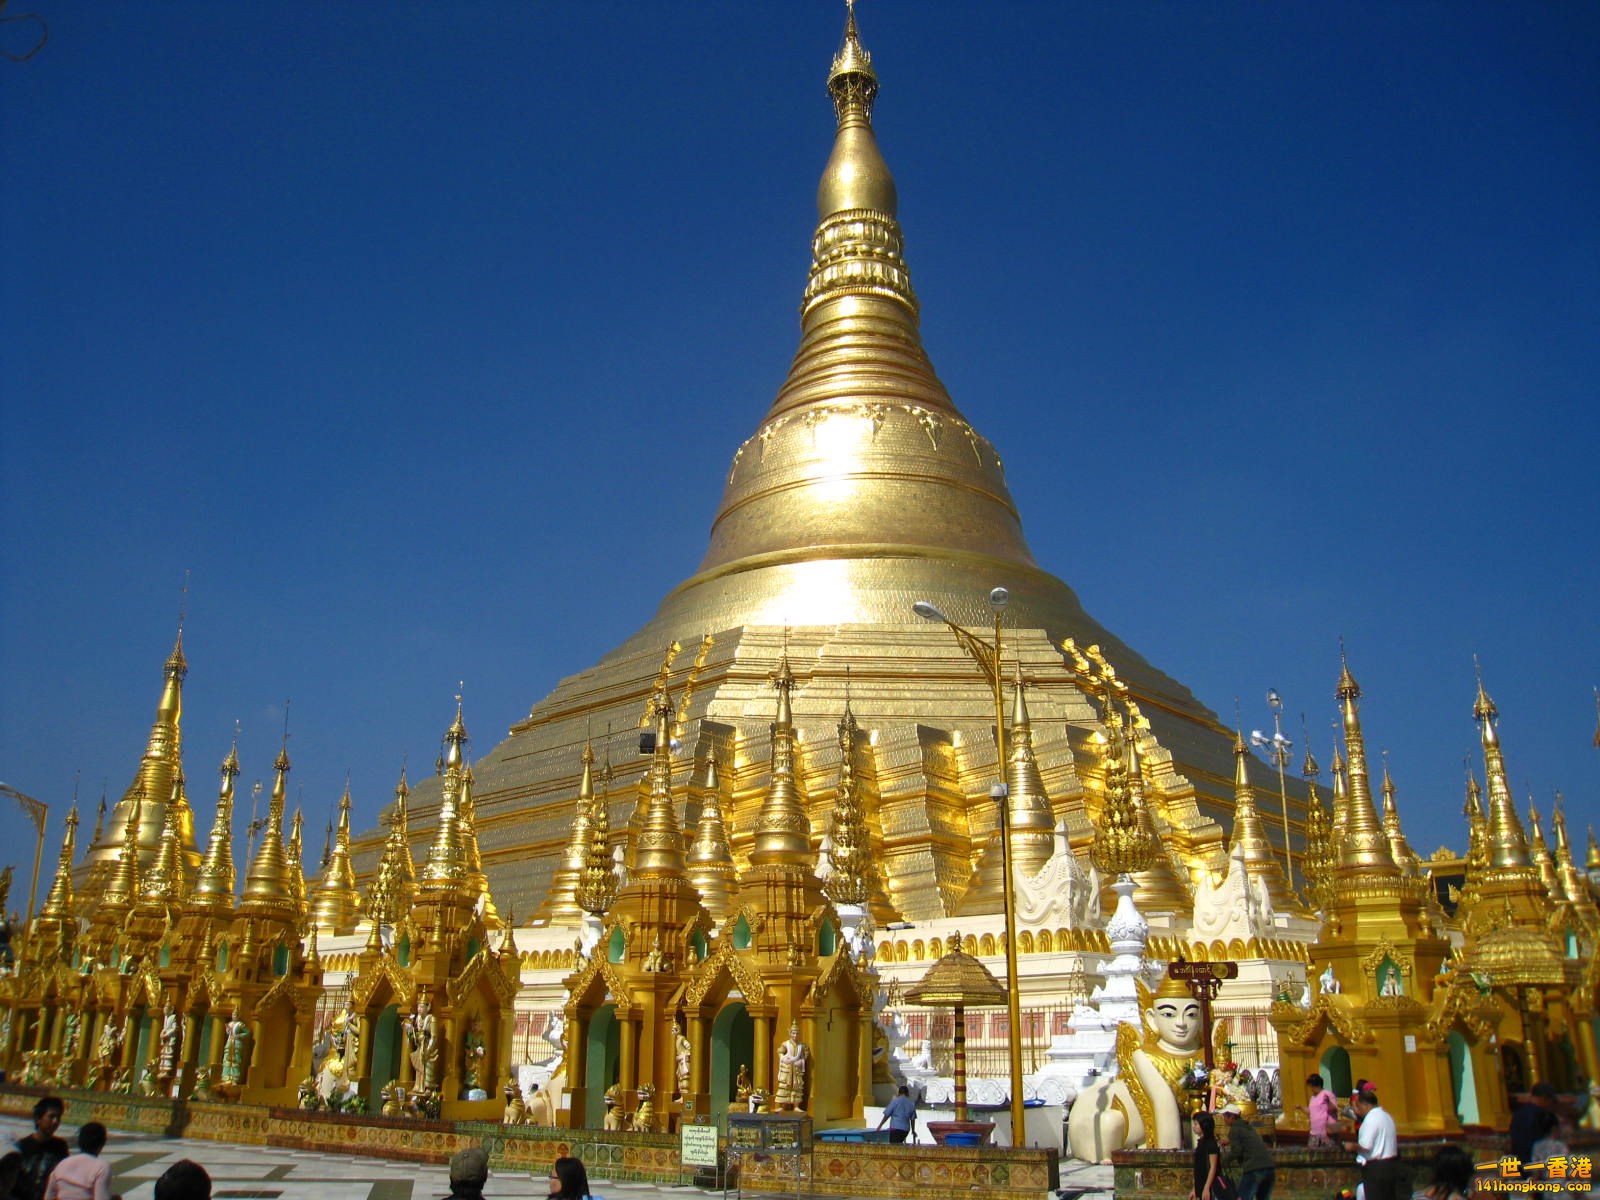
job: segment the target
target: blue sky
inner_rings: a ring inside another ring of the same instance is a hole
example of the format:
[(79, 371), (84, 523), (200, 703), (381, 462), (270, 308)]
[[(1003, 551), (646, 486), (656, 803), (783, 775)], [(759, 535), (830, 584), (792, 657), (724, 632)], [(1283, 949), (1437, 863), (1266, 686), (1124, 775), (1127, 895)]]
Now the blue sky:
[[(129, 782), (153, 715), (186, 569), (190, 572), (185, 750), (203, 836), (218, 762), (241, 721), (242, 788), (267, 777), (291, 697), (291, 784), (318, 830), (350, 771), (361, 826), (388, 796), (403, 755), (426, 771), (464, 679), (468, 722), (481, 754), (557, 681), (621, 642), (698, 563), (732, 449), (753, 430), (788, 367), (832, 116), (822, 82), (843, 21), (834, 3), (333, 3), (288, 10), (204, 3), (40, 4), (51, 41), (27, 63), (0, 62), (0, 355), (0, 779), (53, 804), (45, 880), (77, 772), (87, 804)], [(1600, 8), (1588, 3), (958, 3), (862, 0), (860, 25), (883, 81), (875, 123), (895, 177), (928, 350), (959, 406), (1002, 452), (1034, 553), (1107, 625), (1224, 716), (1265, 725), (1267, 687), (1283, 693), (1296, 742), (1303, 710), (1325, 764), (1341, 635), (1363, 687), (1369, 742), (1388, 749), (1414, 844), (1461, 843), (1462, 758), (1474, 749), (1472, 655), (1482, 656), (1518, 796), (1562, 788), (1577, 827), (1600, 811), (1597, 482), (1600, 281)], [(0, 827), (25, 878), (32, 835), (10, 810)]]

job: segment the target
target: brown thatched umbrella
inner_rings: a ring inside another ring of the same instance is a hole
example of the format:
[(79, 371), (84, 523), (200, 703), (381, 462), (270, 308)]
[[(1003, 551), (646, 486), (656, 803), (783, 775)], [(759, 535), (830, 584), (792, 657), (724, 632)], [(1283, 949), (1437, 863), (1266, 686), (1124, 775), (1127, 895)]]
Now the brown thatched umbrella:
[[(953, 930), (949, 938), (952, 949), (933, 964), (921, 980), (905, 993), (906, 1003), (929, 1007), (951, 1007), (954, 1011), (954, 1043), (955, 1121), (967, 1122), (964, 1009), (968, 1007), (1004, 1005), (1007, 999), (1006, 989), (983, 964), (960, 949), (962, 942), (960, 933)], [(1012, 1029), (1011, 1036), (1017, 1036), (1018, 1031)]]

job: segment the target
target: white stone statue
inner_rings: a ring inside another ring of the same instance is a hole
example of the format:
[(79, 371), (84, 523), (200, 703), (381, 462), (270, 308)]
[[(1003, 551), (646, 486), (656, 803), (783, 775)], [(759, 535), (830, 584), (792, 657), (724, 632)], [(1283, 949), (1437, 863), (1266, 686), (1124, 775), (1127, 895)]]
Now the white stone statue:
[(1179, 1095), (1201, 1057), (1202, 1029), (1199, 1004), (1184, 983), (1168, 978), (1141, 1010), (1146, 1030), (1142, 1039), (1131, 1024), (1117, 1027), (1117, 1077), (1098, 1079), (1078, 1095), (1068, 1119), (1068, 1142), (1073, 1155), (1090, 1162), (1105, 1162), (1113, 1150), (1136, 1147), (1177, 1148), (1183, 1145), (1183, 1115)]
[(1019, 924), (1054, 928), (1086, 928), (1095, 910), (1094, 891), (1083, 865), (1071, 848), (1064, 822), (1057, 824), (1055, 835), (1055, 848), (1051, 858), (1030, 879), (1016, 874), (1014, 893), (1015, 915)]
[(1391, 962), (1380, 968), (1382, 978), (1379, 990), (1379, 995), (1385, 997), (1400, 997), (1403, 993), (1399, 969)]
[(675, 1018), (672, 1028), (675, 1064), (675, 1078), (676, 1094), (681, 1098), (689, 1095), (692, 1048), (690, 1041), (685, 1035), (679, 1022)]
[(411, 1055), (416, 1086), (421, 1090), (431, 1092), (438, 1088), (438, 1052), (437, 1021), (431, 1009), (428, 997), (425, 993), (418, 1001), (416, 1013), (409, 1023)]
[(1270, 896), (1263, 881), (1251, 877), (1246, 868), (1243, 846), (1235, 842), (1229, 857), (1225, 875), (1211, 885), (1202, 885), (1196, 889), (1193, 911), (1193, 932), (1200, 939), (1230, 941), (1235, 938), (1247, 943), (1253, 938), (1267, 935), (1272, 927), (1272, 910)]
[(803, 1109), (810, 1058), (810, 1049), (800, 1038), (798, 1022), (792, 1022), (786, 1040), (780, 1044), (777, 1065), (777, 1075), (773, 1098), (774, 1105), (779, 1109)]
[(1319, 986), (1322, 994), (1338, 994), (1341, 990), (1341, 986), (1335, 975), (1331, 962), (1319, 976)]
[(159, 1038), (159, 1072), (162, 1077), (170, 1076), (176, 1072), (179, 1058), (182, 1036), (179, 1013), (169, 1007), (164, 1013)]

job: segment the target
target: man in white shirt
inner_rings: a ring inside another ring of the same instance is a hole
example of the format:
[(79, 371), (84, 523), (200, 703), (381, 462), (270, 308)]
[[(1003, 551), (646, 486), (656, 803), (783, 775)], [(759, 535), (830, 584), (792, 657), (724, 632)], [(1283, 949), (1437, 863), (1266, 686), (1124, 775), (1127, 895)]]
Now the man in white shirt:
[(1357, 1153), (1357, 1161), (1361, 1164), (1364, 1200), (1401, 1200), (1405, 1191), (1404, 1165), (1399, 1157), (1397, 1131), (1393, 1117), (1380, 1107), (1374, 1090), (1368, 1088), (1357, 1093), (1353, 1103), (1360, 1122), (1357, 1140), (1346, 1145)]

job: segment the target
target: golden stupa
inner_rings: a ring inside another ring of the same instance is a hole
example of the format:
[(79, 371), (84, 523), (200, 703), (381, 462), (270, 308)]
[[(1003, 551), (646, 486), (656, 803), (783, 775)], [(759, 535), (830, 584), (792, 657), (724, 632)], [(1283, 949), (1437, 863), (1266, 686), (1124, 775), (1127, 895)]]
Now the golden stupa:
[[(925, 353), (899, 222), (895, 182), (871, 128), (878, 78), (852, 18), (826, 81), (838, 121), (835, 143), (819, 183), (811, 268), (802, 293), (800, 347), (764, 418), (734, 452), (705, 557), (640, 630), (590, 668), (563, 680), (474, 767), (477, 829), (493, 895), (525, 914), (539, 911), (563, 861), (589, 737), (599, 729), (618, 730), (610, 828), (621, 831), (641, 812), (647, 761), (622, 742), (646, 727), (649, 698), (664, 685), (676, 699), (672, 734), (683, 744), (672, 785), (680, 799), (702, 787), (709, 762), (717, 760), (734, 854), (741, 866), (749, 859), (753, 815), (768, 777), (769, 679), (785, 650), (797, 684), (792, 705), (800, 741), (798, 780), (814, 830), (826, 830), (840, 757), (835, 730), (849, 692), (855, 718), (871, 735), (863, 784), (878, 796), (874, 835), (890, 904), (909, 920), (956, 913), (997, 818), (988, 791), (996, 777), (993, 693), (948, 629), (913, 616), (912, 602), (929, 600), (957, 623), (987, 627), (990, 589), (1007, 588), (1005, 677), (1026, 679), (1039, 773), (1060, 817), (1086, 794), (1080, 774), (1099, 770), (1091, 742), (1099, 711), (1064, 645), (1110, 667), (1150, 722), (1143, 752), (1159, 831), (1195, 875), (1221, 863), (1234, 802), (1232, 736), (1185, 686), (1155, 668), (1087, 613), (1070, 587), (1034, 561), (996, 448), (961, 415)], [(420, 846), (439, 817), (438, 787), (429, 780), (410, 795), (411, 834)], [(385, 837), (372, 828), (351, 843), (358, 875), (371, 877)], [(1298, 842), (1302, 789), (1296, 785), (1291, 808)], [(1282, 822), (1263, 822), (1274, 845), (1283, 844)]]

